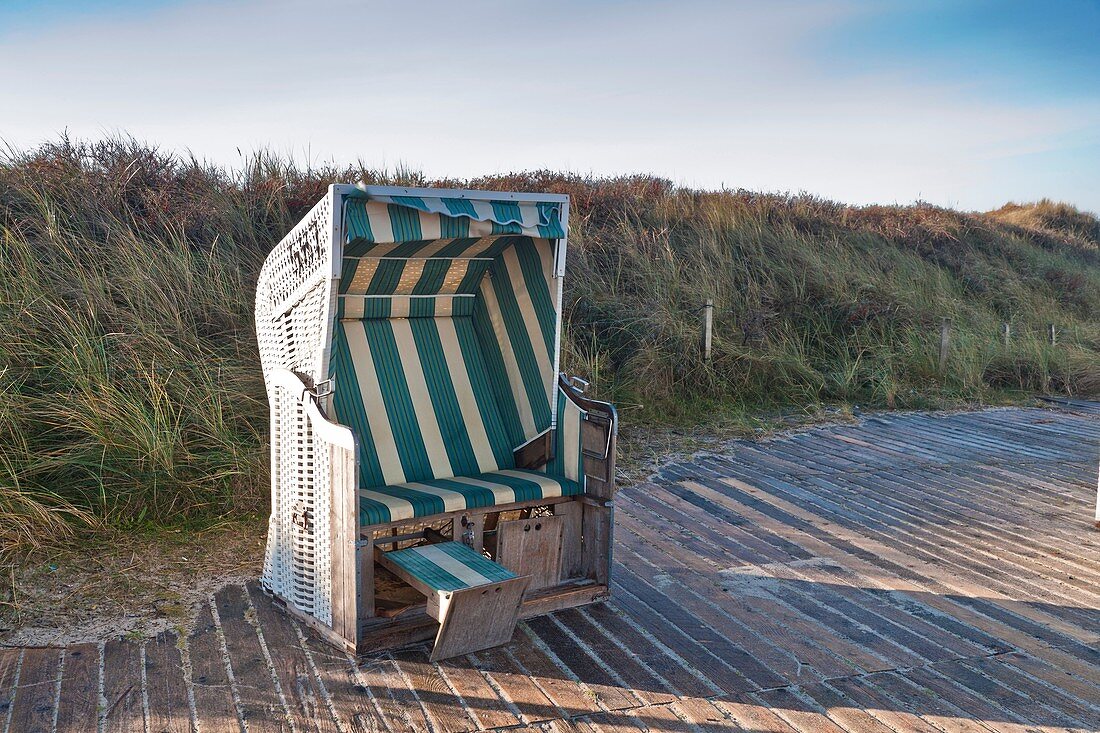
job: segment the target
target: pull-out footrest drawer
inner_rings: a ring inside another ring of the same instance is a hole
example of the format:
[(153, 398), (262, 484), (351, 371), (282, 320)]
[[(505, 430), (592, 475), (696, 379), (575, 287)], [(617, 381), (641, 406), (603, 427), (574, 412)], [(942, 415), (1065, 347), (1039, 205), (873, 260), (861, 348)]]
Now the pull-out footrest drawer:
[(428, 613), (440, 623), (431, 657), (435, 661), (477, 651), (506, 643), (511, 639), (525, 591), (530, 581), (530, 576), (518, 576), (462, 543), (448, 542), (379, 553), (375, 556), (380, 564), (426, 596)]

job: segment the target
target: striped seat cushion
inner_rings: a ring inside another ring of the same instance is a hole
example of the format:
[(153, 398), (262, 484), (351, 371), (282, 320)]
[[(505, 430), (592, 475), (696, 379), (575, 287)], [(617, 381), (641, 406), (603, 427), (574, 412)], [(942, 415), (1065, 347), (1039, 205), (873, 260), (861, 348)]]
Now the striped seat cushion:
[(579, 495), (583, 493), (582, 485), (575, 480), (530, 470), (512, 469), (464, 477), (425, 480), (360, 490), (360, 525), (367, 526), (430, 516), (446, 512), (488, 507), (524, 501)]
[(487, 558), (461, 542), (446, 542), (386, 552), (386, 557), (402, 570), (429, 586), (439, 591), (448, 592), (500, 582), (517, 577), (514, 573)]

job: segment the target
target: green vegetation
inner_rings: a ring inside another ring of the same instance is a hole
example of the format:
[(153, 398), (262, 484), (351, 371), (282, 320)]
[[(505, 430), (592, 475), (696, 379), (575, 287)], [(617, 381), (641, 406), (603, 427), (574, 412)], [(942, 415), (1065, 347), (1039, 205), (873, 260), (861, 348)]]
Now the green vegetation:
[[(465, 181), (429, 181), (409, 171), (390, 174), (353, 167), (303, 170), (264, 154), (235, 175), (125, 139), (78, 145), (65, 140), (0, 161), (0, 479), (0, 550), (141, 527), (200, 526), (222, 516), (261, 512), (266, 495), (266, 407), (251, 323), (254, 282), (264, 255), (335, 180), (569, 192), (574, 203), (570, 278), (567, 289), (567, 367), (594, 379), (598, 394), (643, 407), (623, 413), (629, 421), (673, 423), (828, 403), (915, 407), (999, 400), (1034, 392), (1100, 394), (1100, 226), (1095, 217), (1050, 201), (973, 215), (927, 206), (854, 208), (810, 197), (690, 191), (653, 177), (598, 179), (544, 172)], [(714, 359), (706, 366), (699, 361), (700, 307), (708, 296), (715, 300)], [(953, 347), (945, 371), (937, 369), (939, 323), (953, 320)], [(1012, 344), (1001, 344), (1001, 322), (1012, 323)], [(1058, 345), (1045, 342), (1048, 322), (1059, 328)]]

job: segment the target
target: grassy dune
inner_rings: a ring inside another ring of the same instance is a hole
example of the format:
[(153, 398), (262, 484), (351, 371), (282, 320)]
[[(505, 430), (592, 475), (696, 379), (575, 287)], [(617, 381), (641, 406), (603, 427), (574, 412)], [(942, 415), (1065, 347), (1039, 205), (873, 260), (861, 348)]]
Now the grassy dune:
[[(91, 144), (60, 142), (0, 160), (0, 508), (0, 550), (146, 527), (191, 526), (262, 507), (266, 494), (266, 407), (251, 323), (254, 282), (265, 254), (335, 180), (567, 192), (573, 197), (571, 268), (567, 288), (566, 366), (595, 380), (597, 393), (637, 407), (624, 412), (627, 422), (692, 422), (757, 411), (847, 403), (902, 408), (1009, 399), (1036, 392), (1100, 395), (1100, 224), (1094, 217), (1061, 204), (1010, 205), (988, 214), (968, 214), (928, 206), (855, 208), (810, 197), (684, 190), (651, 176), (606, 179), (542, 172), (463, 181), (429, 181), (412, 172), (385, 173), (355, 167), (302, 170), (278, 158), (261, 154), (235, 175), (125, 139)], [(700, 308), (707, 296), (715, 300), (714, 359), (706, 366), (698, 359)], [(943, 373), (936, 367), (940, 321), (953, 320), (953, 350)], [(1011, 322), (1013, 340), (1007, 350), (1000, 342), (1001, 322)], [(1057, 324), (1059, 344), (1045, 342), (1048, 323)]]

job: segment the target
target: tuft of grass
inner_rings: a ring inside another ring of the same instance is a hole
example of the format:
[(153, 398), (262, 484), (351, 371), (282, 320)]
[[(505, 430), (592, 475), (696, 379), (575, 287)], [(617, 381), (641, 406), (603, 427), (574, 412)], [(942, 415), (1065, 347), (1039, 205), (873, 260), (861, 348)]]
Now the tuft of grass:
[[(267, 494), (266, 406), (253, 331), (252, 310), (256, 275), (267, 252), (335, 181), (567, 192), (572, 198), (570, 273), (566, 288), (565, 367), (592, 380), (597, 394), (619, 402), (628, 431), (632, 425), (746, 424), (769, 410), (815, 414), (821, 404), (906, 408), (1005, 400), (1036, 392), (1100, 395), (1100, 226), (1094, 216), (1048, 201), (976, 215), (926, 205), (853, 207), (808, 196), (689, 190), (652, 176), (602, 178), (538, 171), (460, 181), (428, 179), (413, 170), (375, 171), (360, 165), (303, 168), (272, 154), (258, 153), (241, 171), (228, 171), (127, 138), (78, 143), (65, 138), (31, 151), (9, 151), (0, 162), (0, 336), (0, 440), (0, 550), (174, 527), (198, 528), (255, 513)], [(715, 300), (714, 358), (704, 365), (699, 356), (701, 306), (707, 297)], [(952, 348), (945, 370), (938, 365), (939, 323), (946, 317), (954, 323)], [(1001, 323), (1011, 323), (1013, 338), (1008, 349), (1000, 341)], [(1057, 324), (1058, 344), (1045, 342), (1048, 323)]]

